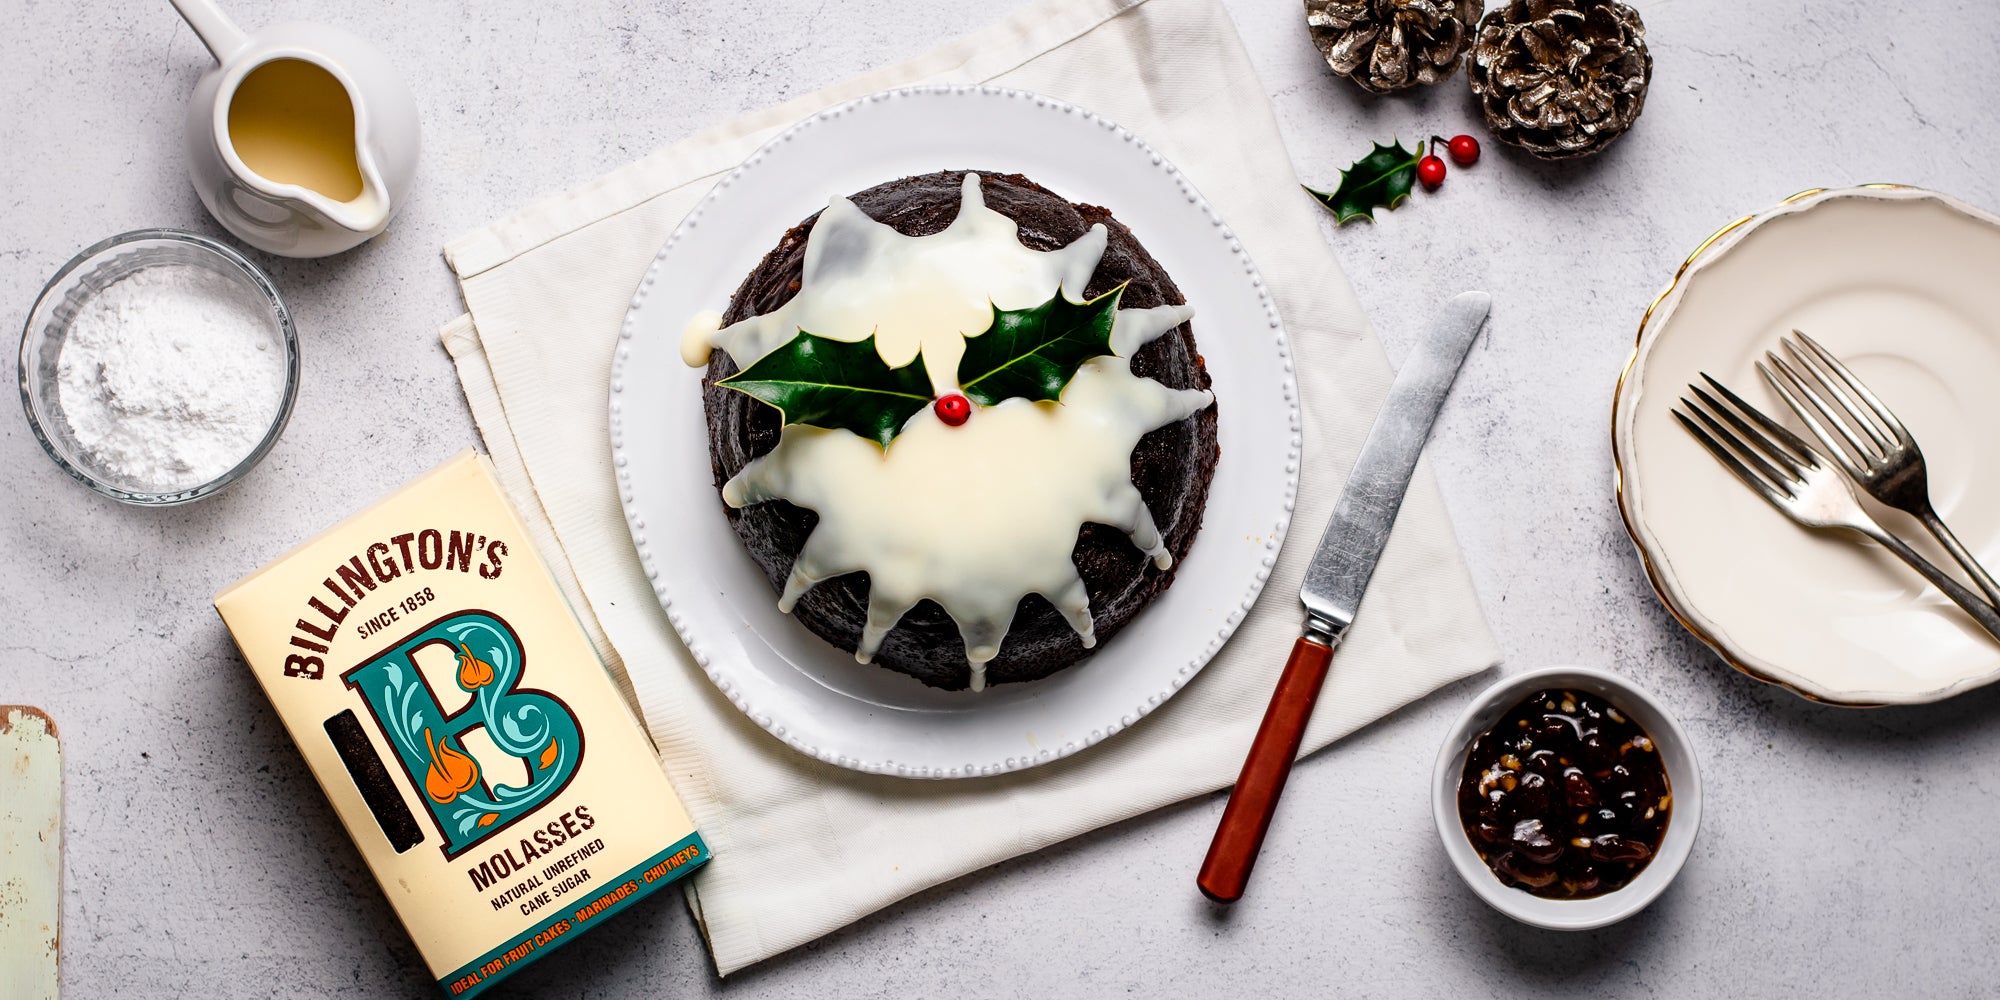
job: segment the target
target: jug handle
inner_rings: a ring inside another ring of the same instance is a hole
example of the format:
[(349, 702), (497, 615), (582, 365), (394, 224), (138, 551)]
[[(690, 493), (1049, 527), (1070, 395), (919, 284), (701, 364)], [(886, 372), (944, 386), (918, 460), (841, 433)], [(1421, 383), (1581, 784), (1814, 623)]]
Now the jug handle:
[(175, 9), (208, 49), (218, 63), (225, 62), (229, 56), (248, 43), (248, 36), (211, 0), (170, 0)]

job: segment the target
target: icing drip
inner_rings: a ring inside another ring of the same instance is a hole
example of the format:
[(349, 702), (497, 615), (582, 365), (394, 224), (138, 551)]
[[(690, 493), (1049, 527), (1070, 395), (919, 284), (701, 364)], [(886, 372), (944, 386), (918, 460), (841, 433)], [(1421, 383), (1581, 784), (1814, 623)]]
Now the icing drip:
[[(937, 601), (961, 628), (974, 691), (984, 687), (984, 665), (997, 656), (1020, 599), (1033, 592), (1051, 601), (1088, 647), (1096, 642), (1088, 595), (1071, 559), (1081, 524), (1092, 521), (1120, 529), (1162, 570), (1173, 564), (1163, 538), (1130, 478), (1130, 454), (1141, 436), (1211, 406), (1211, 392), (1175, 389), (1131, 373), (1128, 359), (1141, 346), (1185, 322), (1193, 312), (1182, 305), (1118, 311), (1110, 340), (1114, 354), (1083, 363), (1057, 403), (1016, 398), (976, 410), (962, 426), (948, 426), (928, 407), (916, 414), (887, 449), (848, 431), (786, 424), (775, 449), (749, 463), (723, 488), (724, 501), (737, 508), (781, 498), (818, 513), (819, 521), (796, 560), (778, 605), (786, 612), (816, 583), (855, 571), (869, 574), (869, 608), (855, 656), (867, 663), (902, 616), (923, 598)], [(1040, 304), (1060, 288), (1085, 288), (1107, 244), (1102, 225), (1056, 252), (1021, 246), (1014, 221), (985, 207), (975, 175), (967, 174), (959, 215), (947, 229), (931, 236), (907, 237), (869, 218), (846, 199), (835, 198), (809, 234), (801, 290), (784, 308), (721, 329), (714, 313), (694, 317), (683, 336), (683, 357), (691, 365), (704, 365), (710, 347), (722, 347), (743, 368), (805, 328), (816, 335), (855, 342), (875, 333), (883, 360), (895, 367), (923, 355), (939, 394), (956, 391), (956, 370), (966, 337), (984, 333), (994, 308), (1017, 309)]]

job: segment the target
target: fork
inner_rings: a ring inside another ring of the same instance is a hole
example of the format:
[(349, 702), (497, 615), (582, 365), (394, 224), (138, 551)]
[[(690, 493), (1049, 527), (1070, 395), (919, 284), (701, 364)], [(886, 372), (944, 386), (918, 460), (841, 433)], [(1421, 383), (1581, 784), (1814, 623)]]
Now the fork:
[(1825, 463), (1817, 452), (1801, 438), (1769, 418), (1705, 372), (1701, 377), (1734, 408), (1727, 407), (1698, 385), (1688, 386), (1700, 404), (1680, 398), (1688, 413), (1675, 408), (1673, 416), (1727, 468), (1774, 507), (1799, 524), (1814, 528), (1845, 528), (1867, 536), (1902, 559), (1959, 606), (1989, 634), (2000, 639), (2000, 613), (1882, 527), (1864, 510), (1842, 473)]
[(1760, 361), (1756, 368), (1798, 415), (1844, 471), (1874, 500), (1917, 517), (1964, 569), (1989, 602), (2000, 605), (2000, 587), (1936, 514), (1928, 493), (1926, 462), (1917, 444), (1901, 421), (1831, 353), (1797, 329), (1780, 343), (1792, 361), (1766, 351), (1769, 369)]

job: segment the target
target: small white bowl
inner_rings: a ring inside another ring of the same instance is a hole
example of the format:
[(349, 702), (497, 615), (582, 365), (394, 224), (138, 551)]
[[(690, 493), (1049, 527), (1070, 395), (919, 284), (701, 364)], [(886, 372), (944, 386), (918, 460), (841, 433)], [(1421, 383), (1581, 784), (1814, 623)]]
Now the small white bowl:
[[(1702, 806), (1701, 783), (1695, 754), (1687, 734), (1652, 696), (1614, 673), (1589, 667), (1557, 665), (1501, 679), (1475, 697), (1448, 732), (1435, 766), (1432, 801), (1435, 821), (1446, 854), (1465, 881), (1488, 905), (1524, 923), (1553, 930), (1589, 930), (1612, 924), (1642, 910), (1661, 894), (1687, 861), (1698, 831)], [(1651, 862), (1628, 885), (1603, 895), (1581, 900), (1546, 899), (1502, 883), (1476, 852), (1461, 823), (1456, 794), (1471, 743), (1530, 693), (1547, 688), (1571, 688), (1602, 696), (1633, 719), (1652, 737), (1666, 769), (1673, 801), (1672, 814), (1661, 845)]]

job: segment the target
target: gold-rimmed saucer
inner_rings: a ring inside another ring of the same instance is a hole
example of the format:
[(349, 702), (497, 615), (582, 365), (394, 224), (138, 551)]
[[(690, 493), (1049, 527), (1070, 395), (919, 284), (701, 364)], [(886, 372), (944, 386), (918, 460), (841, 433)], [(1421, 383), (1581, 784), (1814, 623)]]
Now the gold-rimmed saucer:
[[(2000, 555), (2000, 444), (1984, 431), (1993, 425), (1986, 403), (2000, 387), (2000, 320), (1991, 277), (2000, 273), (2000, 218), (1937, 193), (1893, 185), (1808, 190), (1719, 229), (1688, 258), (1642, 319), (1638, 341), (1613, 399), (1613, 449), (1619, 509), (1661, 600), (1682, 623), (1741, 671), (1817, 700), (1857, 706), (1934, 701), (2000, 678), (2000, 651), (1940, 594), (1882, 552), (1837, 535), (1803, 531), (1743, 489), (1672, 422), (1667, 410), (1688, 383), (1708, 371), (1775, 415), (1786, 410), (1755, 375), (1752, 362), (1792, 328), (1803, 328), (1845, 358), (1903, 417), (1931, 457), (1937, 504), (1984, 560)], [(1924, 533), (1898, 513), (1877, 510), (1880, 520), (1915, 542)]]

